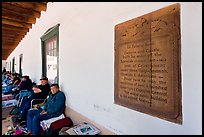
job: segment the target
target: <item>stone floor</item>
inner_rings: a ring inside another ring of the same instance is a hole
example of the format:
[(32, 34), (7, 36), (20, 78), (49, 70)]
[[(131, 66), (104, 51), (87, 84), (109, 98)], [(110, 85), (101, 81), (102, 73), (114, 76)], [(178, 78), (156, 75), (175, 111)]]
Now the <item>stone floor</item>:
[(5, 107), (7, 108), (2, 108), (2, 135), (6, 133), (9, 129), (10, 128), (12, 128), (16, 126), (17, 125), (19, 125), (21, 127), (25, 127), (23, 126), (25, 125), (21, 126), (20, 125), (20, 122), (15, 122), (14, 118), (15, 120), (15, 115), (10, 115), (10, 111), (15, 107)]
[(9, 127), (13, 127), (12, 117), (9, 117), (3, 120), (2, 121), (2, 135), (3, 135), (7, 132)]

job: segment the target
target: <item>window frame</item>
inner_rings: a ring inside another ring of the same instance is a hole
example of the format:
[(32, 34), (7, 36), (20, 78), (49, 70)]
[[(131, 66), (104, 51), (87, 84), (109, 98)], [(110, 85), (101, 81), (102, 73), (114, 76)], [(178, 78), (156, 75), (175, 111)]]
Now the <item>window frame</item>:
[(40, 37), (41, 41), (41, 47), (42, 63), (42, 76), (46, 76), (47, 75), (47, 71), (45, 70), (47, 70), (45, 62), (46, 57), (44, 56), (46, 56), (46, 52), (45, 48), (46, 46), (46, 42), (56, 36), (57, 38), (57, 48), (56, 46), (57, 54), (57, 82), (55, 83), (59, 83), (59, 28), (60, 24), (58, 24), (50, 28)]
[(12, 60), (12, 71), (10, 72), (15, 73), (15, 57), (13, 57)]
[(22, 70), (23, 58), (23, 54), (20, 54), (19, 57), (19, 73), (21, 77), (23, 74)]

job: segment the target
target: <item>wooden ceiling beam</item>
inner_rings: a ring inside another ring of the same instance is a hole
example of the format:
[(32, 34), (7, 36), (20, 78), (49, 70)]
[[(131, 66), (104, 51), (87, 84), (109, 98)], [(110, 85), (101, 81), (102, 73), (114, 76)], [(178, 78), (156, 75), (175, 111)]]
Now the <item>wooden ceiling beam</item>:
[[(2, 46), (2, 49), (6, 49), (9, 48), (10, 49), (10, 48), (13, 48), (14, 49), (16, 46), (11, 44), (9, 45), (8, 43), (6, 46), (4, 45), (4, 46)], [(10, 48), (9, 47), (10, 47)]]
[(6, 60), (11, 53), (18, 45), (25, 36), (29, 31), (30, 28), (32, 28), (32, 24), (35, 24), (36, 22), (36, 18), (40, 18), (41, 14), (41, 11), (46, 11), (47, 9), (47, 2), (2, 2), (2, 52), (2, 58)]
[(7, 46), (7, 45), (10, 46), (17, 46), (15, 44), (17, 43), (12, 44), (14, 43), (8, 43), (2, 42), (2, 47)]
[[(2, 49), (2, 53), (6, 53), (5, 54), (7, 53), (9, 54), (17, 47), (12, 47), (14, 46), (10, 47), (12, 48)], [(3, 50), (4, 50), (4, 51), (3, 52)]]
[(3, 49), (2, 52), (4, 54), (6, 54), (12, 52), (13, 49), (6, 49), (8, 50)]
[(11, 50), (15, 48), (15, 46), (6, 46), (2, 47), (2, 50), (6, 49), (5, 50), (11, 49)]
[(3, 42), (1, 43), (18, 43), (22, 40), (20, 39), (16, 40), (12, 39), (6, 39), (1, 41)]
[(5, 35), (9, 35), (20, 36), (24, 36), (28, 33), (26, 32), (11, 31), (6, 31), (2, 30), (2, 34)]
[(2, 42), (6, 42), (6, 41), (10, 42), (15, 41), (21, 41), (23, 39), (17, 38), (6, 38), (2, 39)]
[(2, 50), (2, 59), (5, 60), (7, 59), (11, 52), (3, 52)]
[(18, 45), (20, 41), (10, 41), (8, 42), (2, 41), (2, 44), (3, 46), (9, 44), (7, 45), (11, 44), (12, 46), (12, 44), (17, 46)]
[(2, 28), (2, 32), (4, 33), (9, 32), (7, 33), (11, 32), (22, 33), (27, 33), (29, 31), (23, 30), (22, 31), (17, 29), (16, 30), (14, 29), (15, 30)]
[(16, 31), (14, 30), (23, 32), (27, 32), (30, 30), (28, 28), (18, 27), (6, 24), (2, 24), (2, 29), (5, 30), (3, 29), (9, 30)]
[(23, 8), (31, 10), (34, 10), (38, 12), (45, 11), (46, 11), (47, 7), (46, 4), (45, 4), (38, 2), (5, 2), (11, 5)]
[(15, 48), (10, 48), (12, 49), (2, 49), (2, 58), (4, 55), (6, 59), (7, 58)]
[(14, 47), (14, 48), (18, 46), (17, 45), (20, 43), (14, 43), (16, 44), (12, 43), (7, 43), (9, 42), (5, 43), (2, 43), (2, 48), (7, 46)]
[[(3, 52), (2, 50), (2, 59), (5, 60), (6, 60), (8, 56), (9, 56), (11, 52), (10, 51), (8, 52)], [(9, 50), (9, 49), (8, 48), (8, 50)]]
[(9, 19), (21, 22), (29, 23), (34, 24), (36, 23), (36, 18), (24, 16), (21, 16), (24, 14), (15, 14), (17, 13), (10, 10), (4, 9), (2, 9), (2, 17), (6, 19)]
[(11, 10), (15, 12), (20, 13), (25, 16), (34, 17), (35, 18), (39, 18), (41, 14), (40, 13), (40, 12), (35, 11), (27, 9), (12, 5), (6, 2), (2, 2), (2, 8), (4, 8), (8, 10)]
[(7, 59), (11, 53), (13, 51), (9, 52), (5, 54), (2, 55), (2, 60), (7, 60)]
[(5, 42), (14, 43), (19, 42), (23, 39), (21, 38), (17, 38), (19, 39), (13, 38), (6, 38), (8, 39), (4, 38), (3, 37), (2, 42), (7, 43)]
[(15, 40), (13, 39), (21, 40), (25, 37), (21, 37), (19, 36), (15, 37), (7, 36), (3, 35), (2, 38), (2, 40), (7, 39), (11, 39)]
[(17, 32), (24, 34), (28, 32), (26, 31), (15, 30), (9, 29), (2, 29), (2, 33), (11, 33), (9, 32), (15, 33), (13, 32), (19, 33)]
[(14, 47), (18, 45), (19, 44), (21, 40), (17, 40), (19, 41), (2, 41), (2, 47), (7, 46), (14, 46)]
[(5, 60), (6, 60), (9, 54), (10, 53), (5, 52), (5, 54), (2, 50), (2, 59)]
[(16, 44), (20, 43), (21, 40), (14, 40), (16, 41), (12, 40), (6, 40), (1, 42), (3, 43), (1, 44), (12, 44), (16, 45)]
[(18, 35), (16, 34), (23, 35), (24, 35), (28, 32), (24, 31), (15, 31), (2, 29), (2, 33), (5, 34)]
[(5, 60), (7, 59), (9, 55), (7, 54), (5, 55), (4, 56), (3, 54), (2, 59)]
[(11, 36), (6, 35), (2, 35), (2, 40), (5, 39), (23, 39), (23, 37), (21, 36), (17, 36), (9, 35)]
[(2, 18), (2, 24), (6, 24), (16, 26), (27, 28), (32, 28), (32, 24), (28, 23), (20, 22), (13, 20)]
[[(10, 49), (2, 49), (2, 55), (6, 54), (10, 55), (9, 54), (16, 48), (12, 48)], [(5, 54), (3, 54), (3, 53), (4, 53)]]
[[(22, 35), (9, 35), (3, 34), (2, 37), (3, 38), (17, 39), (23, 39), (25, 37)], [(2, 40), (3, 40), (3, 39), (2, 38)]]
[(2, 49), (14, 49), (18, 46), (12, 45), (6, 45), (8, 46), (3, 46)]

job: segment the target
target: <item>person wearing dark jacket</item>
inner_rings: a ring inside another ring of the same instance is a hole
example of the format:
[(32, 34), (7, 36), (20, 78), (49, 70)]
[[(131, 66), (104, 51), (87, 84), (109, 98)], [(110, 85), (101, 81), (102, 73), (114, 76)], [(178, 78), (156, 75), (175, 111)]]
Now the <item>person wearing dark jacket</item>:
[(48, 98), (48, 99), (43, 108), (44, 109), (36, 110), (29, 110), (27, 116), (27, 124), (28, 134), (37, 135), (39, 135), (41, 130), (40, 121), (49, 119), (51, 118), (60, 116), (64, 111), (65, 109), (65, 100), (66, 98), (64, 93), (59, 90), (59, 85), (57, 84), (52, 84), (51, 87), (51, 93)]
[[(45, 100), (50, 92), (50, 86), (48, 82), (48, 78), (47, 77), (43, 77), (39, 80), (41, 80), (41, 85), (36, 86), (38, 85), (33, 86), (33, 88), (32, 88), (34, 92), (33, 92), (29, 98), (22, 103), (21, 111), (19, 116), (17, 120), (15, 121), (21, 121), (26, 120), (26, 118), (28, 111), (31, 107), (31, 101), (34, 99), (40, 99)], [(40, 103), (43, 101), (35, 101), (35, 103)]]
[(18, 86), (17, 90), (21, 91), (22, 90), (29, 90), (27, 91), (31, 90), (32, 86), (32, 82), (30, 78), (28, 78), (30, 77), (26, 75), (22, 77), (22, 83)]
[(14, 99), (15, 97), (20, 91), (25, 90), (30, 91), (32, 87), (32, 82), (30, 78), (28, 77), (30, 76), (25, 75), (24, 77), (23, 75), (21, 81), (16, 88), (13, 88), (11, 93), (14, 94)]
[(50, 84), (48, 82), (48, 78), (47, 77), (43, 77), (39, 80), (41, 81), (41, 85), (39, 85), (39, 87), (43, 92), (41, 94), (42, 98), (46, 98), (50, 91)]

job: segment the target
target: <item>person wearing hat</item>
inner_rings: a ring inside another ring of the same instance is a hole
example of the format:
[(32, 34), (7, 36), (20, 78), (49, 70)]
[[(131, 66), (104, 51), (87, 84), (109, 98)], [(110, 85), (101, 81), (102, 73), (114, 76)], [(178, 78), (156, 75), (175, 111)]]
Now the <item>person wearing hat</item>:
[[(21, 111), (19, 116), (16, 120), (16, 122), (18, 122), (26, 120), (28, 111), (31, 107), (31, 101), (35, 99), (43, 99), (39, 101), (41, 102), (34, 101), (36, 102), (34, 103), (42, 103), (42, 100), (45, 100), (50, 92), (50, 90), (48, 94), (45, 94), (43, 90), (42, 91), (42, 86), (40, 85), (34, 85), (32, 89), (33, 91), (33, 92), (30, 97), (26, 100), (26, 103), (25, 101), (23, 105), (22, 103)], [(41, 86), (41, 90), (40, 88)]]
[(27, 113), (31, 106), (31, 101), (34, 99), (46, 99), (48, 95), (49, 94), (51, 89), (50, 88), (50, 84), (48, 83), (48, 79), (47, 77), (43, 77), (40, 79), (41, 83), (40, 85), (34, 85), (32, 89), (33, 91), (32, 95), (31, 96), (27, 101), (23, 103), (21, 109), (22, 107), (21, 111), (22, 110), (20, 115), (17, 120), (18, 122), (21, 121), (26, 120), (26, 117)]
[(47, 80), (49, 79), (45, 76), (42, 76), (40, 80)]
[(48, 82), (48, 78), (45, 76), (43, 76), (40, 80), (41, 84), (39, 85), (39, 89), (41, 89), (42, 93), (41, 92), (42, 96), (41, 94), (42, 98), (46, 98), (50, 91), (50, 84)]

